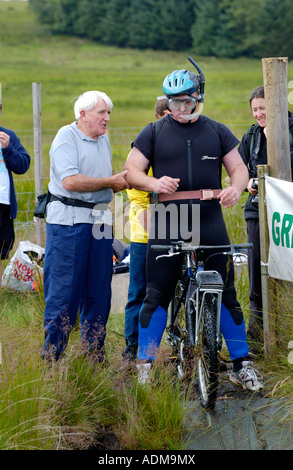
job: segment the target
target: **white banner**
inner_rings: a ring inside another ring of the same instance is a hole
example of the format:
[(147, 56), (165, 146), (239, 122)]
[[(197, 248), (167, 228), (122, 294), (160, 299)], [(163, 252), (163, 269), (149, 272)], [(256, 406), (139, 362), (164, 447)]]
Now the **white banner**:
[(270, 277), (289, 281), (293, 281), (293, 183), (278, 179), (266, 176), (265, 184), (267, 208), (267, 212), (269, 235), (270, 242), (268, 264), (268, 273)]

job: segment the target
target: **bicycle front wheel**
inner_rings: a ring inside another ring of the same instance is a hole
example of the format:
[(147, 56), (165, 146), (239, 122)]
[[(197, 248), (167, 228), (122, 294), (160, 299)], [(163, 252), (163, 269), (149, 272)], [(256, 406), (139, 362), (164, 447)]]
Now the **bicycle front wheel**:
[(217, 395), (219, 368), (218, 360), (217, 337), (216, 311), (217, 301), (215, 297), (211, 294), (206, 294), (203, 301), (203, 314), (200, 321), (198, 335), (199, 333), (197, 352), (197, 373), (198, 375), (197, 380), (200, 398), (202, 406), (207, 409), (212, 409), (215, 407)]
[[(191, 361), (194, 357), (194, 352), (189, 340), (189, 335), (186, 322), (185, 299), (184, 293), (186, 289), (181, 281), (178, 281), (175, 291), (175, 293), (170, 305), (170, 319), (173, 324), (172, 330), (169, 330), (170, 335), (169, 337), (176, 360), (176, 369), (179, 380), (186, 379), (191, 375), (194, 365), (192, 367)], [(175, 315), (175, 310), (176, 312), (176, 318)]]

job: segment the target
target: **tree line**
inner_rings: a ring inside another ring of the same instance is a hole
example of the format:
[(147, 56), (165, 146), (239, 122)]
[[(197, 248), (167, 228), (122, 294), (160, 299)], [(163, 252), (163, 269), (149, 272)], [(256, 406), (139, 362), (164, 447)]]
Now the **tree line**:
[(293, 0), (125, 0), (41, 0), (29, 0), (29, 5), (36, 14), (39, 22), (47, 27), (55, 34), (73, 35), (90, 39), (102, 44), (142, 49), (169, 50), (195, 50), (197, 55), (221, 57), (272, 57), (276, 56), (293, 57)]

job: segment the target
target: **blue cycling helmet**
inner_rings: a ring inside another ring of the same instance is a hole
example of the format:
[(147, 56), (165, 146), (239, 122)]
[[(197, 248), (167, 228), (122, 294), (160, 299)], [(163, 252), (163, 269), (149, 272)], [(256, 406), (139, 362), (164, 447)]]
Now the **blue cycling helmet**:
[(201, 82), (200, 77), (194, 73), (187, 70), (182, 69), (180, 70), (175, 70), (170, 74), (165, 77), (163, 84), (163, 91), (168, 98), (174, 96), (183, 95), (187, 95), (191, 94), (199, 89)]

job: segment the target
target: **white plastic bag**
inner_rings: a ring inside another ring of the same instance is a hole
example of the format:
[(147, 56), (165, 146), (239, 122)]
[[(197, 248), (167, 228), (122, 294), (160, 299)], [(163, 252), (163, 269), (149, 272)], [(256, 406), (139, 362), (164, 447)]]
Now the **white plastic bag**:
[(28, 241), (21, 241), (9, 264), (4, 271), (2, 281), (2, 286), (10, 289), (23, 291), (24, 290), (34, 290), (33, 283), (38, 282), (43, 272), (43, 267), (42, 267), (45, 249)]

